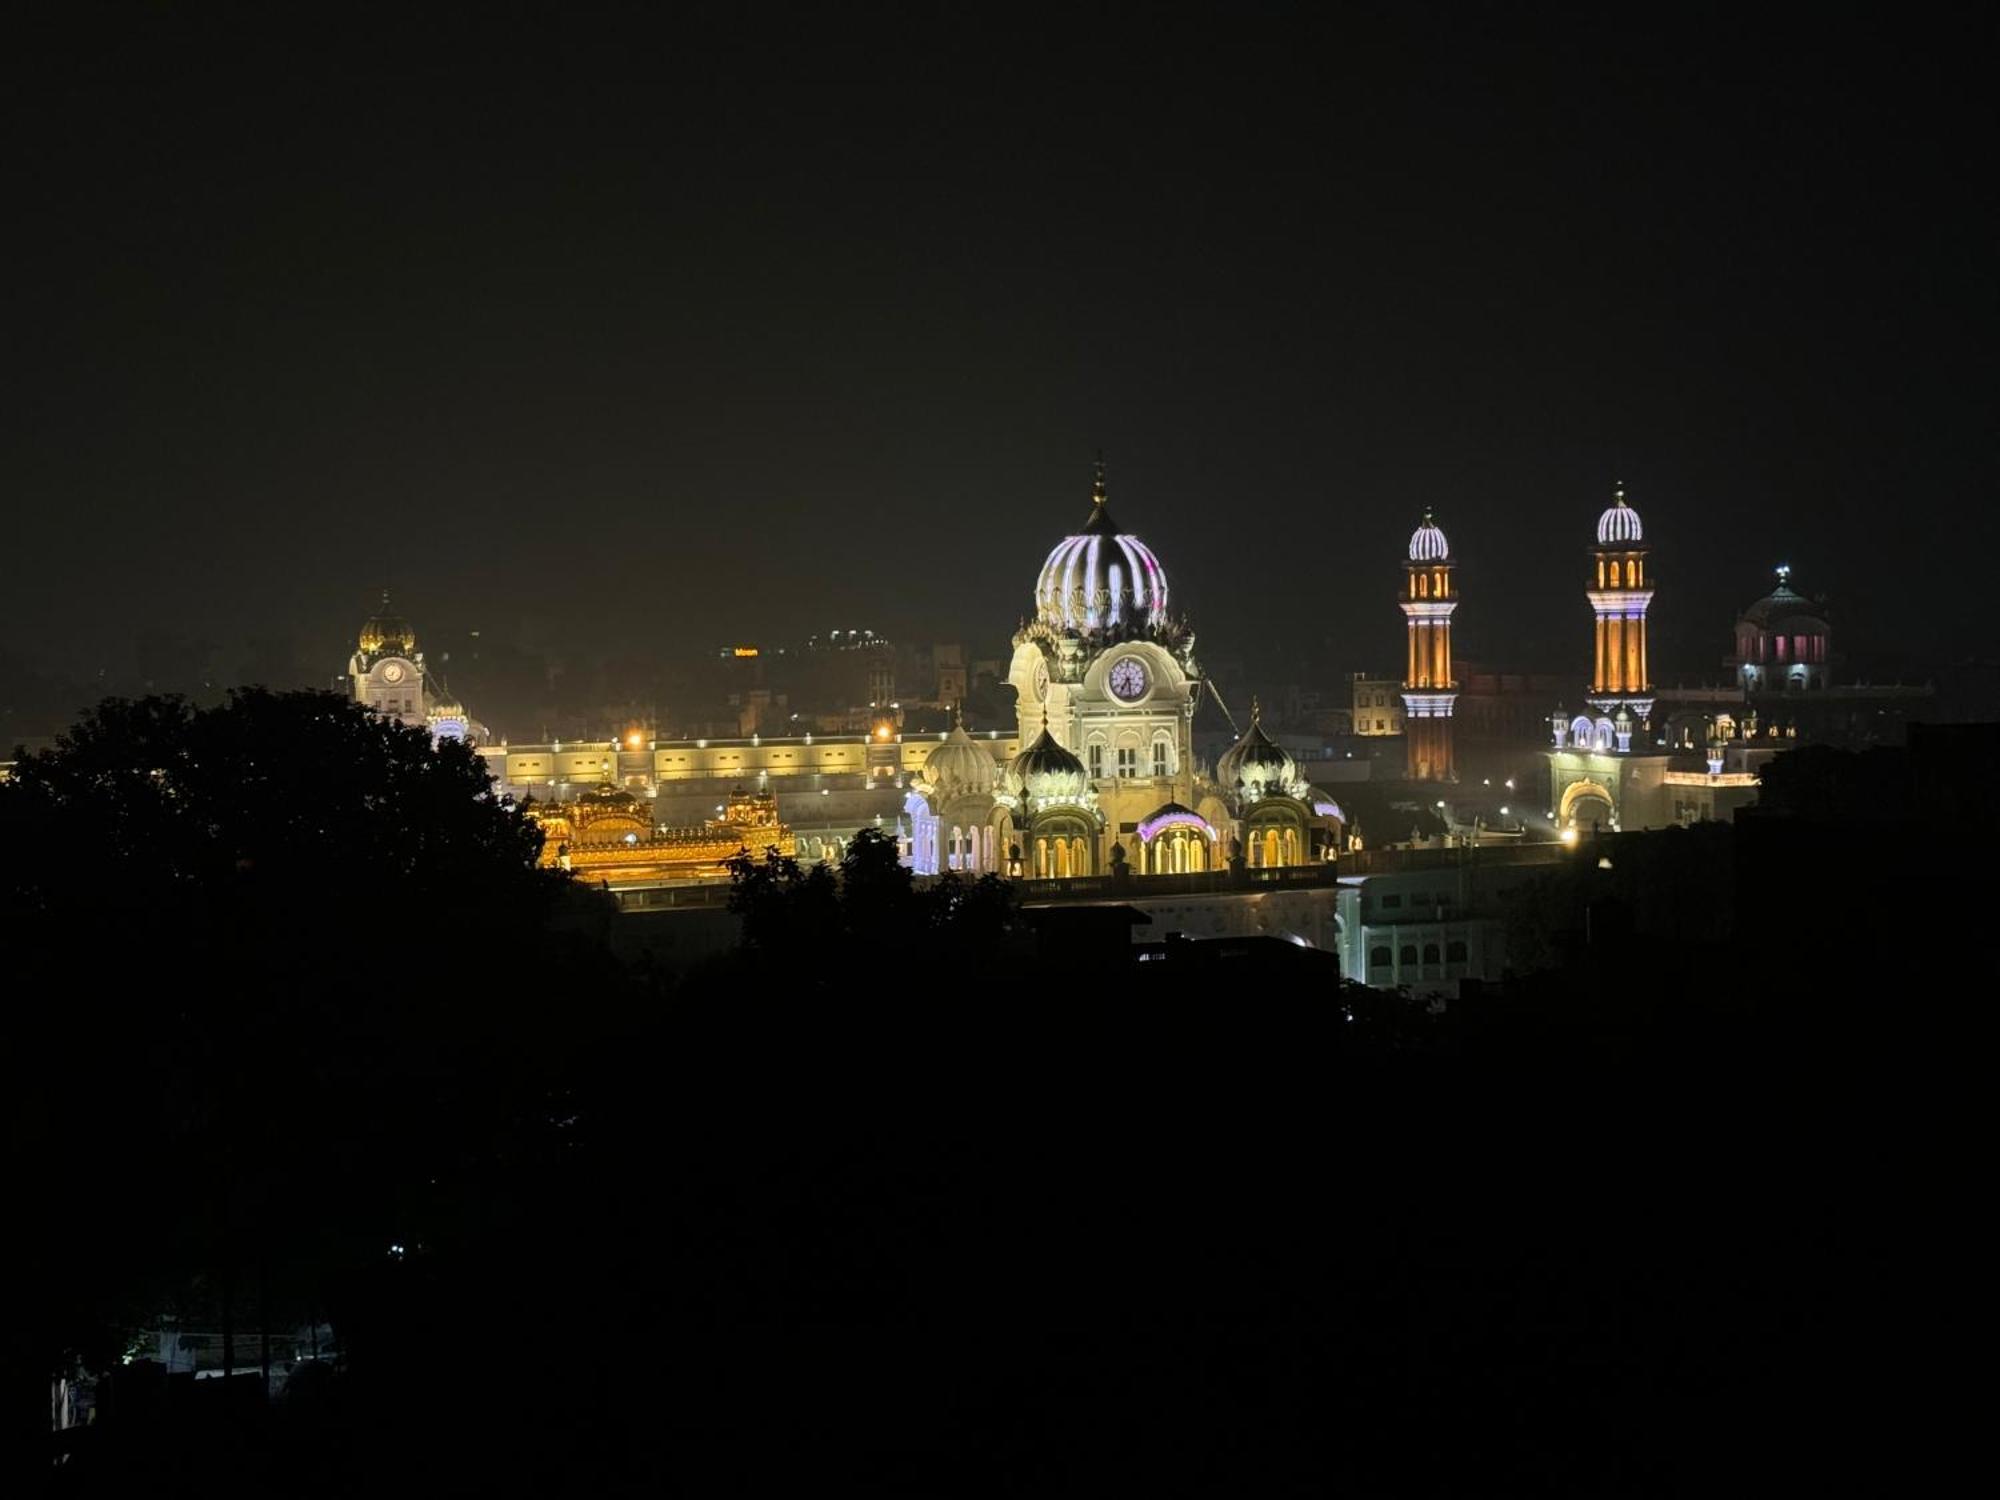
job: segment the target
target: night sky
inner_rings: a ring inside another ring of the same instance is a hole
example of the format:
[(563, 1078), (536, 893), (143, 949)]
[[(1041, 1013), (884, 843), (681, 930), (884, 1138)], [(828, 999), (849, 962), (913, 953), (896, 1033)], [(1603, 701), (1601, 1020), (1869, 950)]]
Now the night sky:
[(1993, 650), (1982, 588), (1936, 588), (1937, 566), (1993, 544), (1993, 39), (1986, 13), (1882, 6), (1869, 18), (1782, 9), (1373, 7), (1348, 13), (1234, 6), (1202, 12), (948, 7), (834, 16), (769, 8), (409, 12), (375, 32), (344, 11), (200, 14), (184, 6), (65, 13), (63, 33), (13, 32), (1, 480), (7, 500), (0, 628), (14, 661), (88, 674), (152, 628), (224, 644), (283, 637), (335, 674), (385, 575), (420, 629), (671, 652), (855, 626), (1001, 653), (1047, 549), (1087, 515), (1091, 458), (1106, 455), (1115, 515), (1158, 550), (1204, 643), (1247, 656), (1311, 642), (1336, 670), (1398, 663), (1397, 559), (1424, 505), (1434, 505), (1462, 562), (1459, 652), (1477, 662), (1588, 667), (1584, 548), (1618, 478), (1655, 542), (1654, 669), (1663, 682), (1714, 670), (1736, 607), (1765, 591), (1774, 562), (1833, 599), (1842, 645), (1890, 665)]

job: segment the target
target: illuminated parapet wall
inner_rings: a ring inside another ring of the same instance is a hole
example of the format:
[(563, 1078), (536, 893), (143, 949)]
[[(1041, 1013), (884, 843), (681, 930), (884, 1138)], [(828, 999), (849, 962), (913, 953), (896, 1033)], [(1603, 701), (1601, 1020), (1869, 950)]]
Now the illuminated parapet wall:
[(1452, 717), (1457, 693), (1451, 638), (1452, 616), (1458, 604), (1448, 541), (1428, 510), (1409, 542), (1405, 587), (1399, 602), (1407, 624), (1406, 670), (1401, 693), (1404, 705), (1408, 776), (1414, 780), (1449, 780), (1455, 778)]

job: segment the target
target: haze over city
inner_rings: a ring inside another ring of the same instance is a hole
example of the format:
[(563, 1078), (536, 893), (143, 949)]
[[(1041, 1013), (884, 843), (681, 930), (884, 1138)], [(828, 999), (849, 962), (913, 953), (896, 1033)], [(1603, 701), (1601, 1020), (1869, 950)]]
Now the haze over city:
[(1919, 676), (1984, 631), (1970, 590), (1909, 598), (1932, 559), (1990, 541), (1989, 229), (1983, 93), (1960, 83), (1952, 16), (1824, 15), (1811, 28), (1730, 9), (1633, 17), (1416, 6), (1335, 16), (1284, 10), (1149, 19), (1142, 36), (1105, 11), (992, 33), (931, 10), (884, 18), (678, 15), (640, 32), (574, 14), (535, 27), (416, 18), (386, 56), (371, 38), (126, 11), (85, 38), (62, 21), (21, 88), (3, 475), (13, 501), (0, 620), (10, 694), (73, 711), (79, 684), (137, 685), (140, 656), (211, 655), (223, 673), (330, 680), (384, 582), (428, 630), (595, 658), (632, 679), (679, 653), (854, 627), (999, 651), (1049, 539), (1078, 524), (1100, 452), (1123, 517), (1174, 559), (1179, 596), (1215, 649), (1310, 648), (1334, 671), (1393, 667), (1399, 631), (1384, 573), (1423, 506), (1436, 506), (1466, 561), (1462, 651), (1479, 660), (1573, 670), (1579, 605), (1567, 583), (1614, 481), (1648, 513), (1664, 581), (1655, 659), (1681, 676), (1712, 669), (1732, 611), (1789, 561), (1881, 676)]

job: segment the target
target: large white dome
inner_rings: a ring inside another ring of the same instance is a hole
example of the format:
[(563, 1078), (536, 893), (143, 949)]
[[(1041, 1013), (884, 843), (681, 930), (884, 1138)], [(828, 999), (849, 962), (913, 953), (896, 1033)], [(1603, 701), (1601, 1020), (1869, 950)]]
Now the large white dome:
[(1082, 531), (1063, 540), (1049, 555), (1040, 574), (1035, 593), (1037, 617), (1050, 626), (1076, 631), (1092, 631), (1126, 625), (1153, 626), (1163, 621), (1168, 593), (1167, 576), (1156, 555), (1136, 537), (1121, 531), (1105, 508), (1105, 490), (1101, 468), (1094, 487), (1092, 514)]
[(1644, 538), (1639, 513), (1627, 504), (1622, 486), (1616, 488), (1614, 504), (1601, 514), (1597, 527), (1597, 540), (1602, 545), (1623, 545), (1639, 543)]
[(988, 751), (972, 739), (964, 725), (962, 712), (957, 712), (952, 730), (927, 757), (921, 775), (925, 784), (938, 794), (947, 796), (960, 792), (990, 793), (999, 777), (1001, 770)]

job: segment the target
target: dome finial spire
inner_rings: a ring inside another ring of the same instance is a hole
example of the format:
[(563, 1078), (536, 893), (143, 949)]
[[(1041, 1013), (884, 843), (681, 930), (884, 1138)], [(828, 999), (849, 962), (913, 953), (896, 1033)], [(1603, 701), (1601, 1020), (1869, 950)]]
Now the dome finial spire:
[(1095, 506), (1102, 507), (1106, 500), (1107, 494), (1104, 459), (1100, 448), (1094, 462), (1093, 485), (1093, 502)]
[(1259, 697), (1253, 693), (1251, 708), (1251, 717), (1253, 726), (1258, 724), (1261, 719), (1261, 706)]

